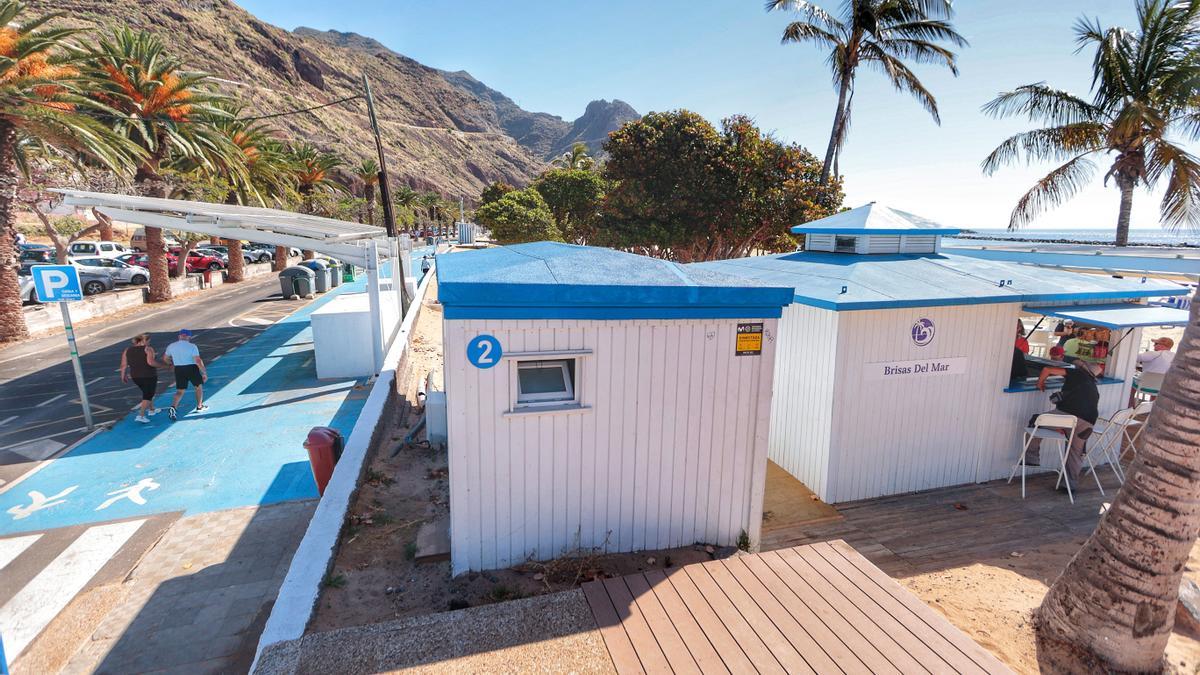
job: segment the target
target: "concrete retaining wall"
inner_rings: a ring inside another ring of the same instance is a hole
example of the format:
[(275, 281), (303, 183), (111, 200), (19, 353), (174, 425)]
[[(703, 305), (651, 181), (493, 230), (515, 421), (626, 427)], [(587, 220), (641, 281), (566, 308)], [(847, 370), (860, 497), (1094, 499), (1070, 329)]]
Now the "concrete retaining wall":
[(255, 656), (255, 665), (265, 648), (276, 643), (300, 638), (304, 633), (320, 593), (322, 581), (333, 563), (341, 530), (365, 469), (367, 454), (374, 441), (383, 412), (395, 395), (395, 380), (434, 270), (431, 269), (422, 282), (398, 334), (384, 360), (384, 369), (379, 375), (348, 439), (341, 457), (292, 560), (260, 639)]
[[(108, 291), (71, 304), (70, 308), (72, 321), (77, 323), (88, 319), (121, 311), (144, 304), (148, 289), (144, 285), (138, 293), (125, 287), (119, 292)], [(56, 307), (47, 306), (40, 309), (26, 311), (25, 316), (29, 332), (34, 335), (63, 328), (61, 314)], [(202, 274), (194, 273), (181, 278), (171, 279), (170, 284), (173, 296), (219, 287), (225, 284), (225, 273), (211, 275), (211, 283), (205, 282)], [(249, 279), (273, 274), (270, 263), (245, 265), (245, 279)]]

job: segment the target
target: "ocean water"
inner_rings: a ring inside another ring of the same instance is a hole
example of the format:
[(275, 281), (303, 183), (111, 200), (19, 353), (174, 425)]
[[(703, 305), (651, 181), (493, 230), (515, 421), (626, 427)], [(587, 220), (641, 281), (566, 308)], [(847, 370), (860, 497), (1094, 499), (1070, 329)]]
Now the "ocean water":
[[(947, 238), (948, 242), (976, 243), (981, 238), (1004, 241), (1065, 241), (1085, 243), (1112, 243), (1115, 235), (1115, 229), (1029, 229), (1013, 232), (1003, 229), (994, 229), (972, 228), (974, 233), (971, 239)], [(1174, 233), (1158, 228), (1130, 229), (1130, 243), (1163, 246), (1200, 246), (1200, 232), (1178, 232)]]

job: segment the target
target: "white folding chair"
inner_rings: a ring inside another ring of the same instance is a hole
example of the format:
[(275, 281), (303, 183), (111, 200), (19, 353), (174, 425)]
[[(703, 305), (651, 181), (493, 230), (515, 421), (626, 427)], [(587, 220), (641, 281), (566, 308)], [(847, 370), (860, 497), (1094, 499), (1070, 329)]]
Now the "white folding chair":
[[(1146, 422), (1139, 418), (1147, 416), (1152, 412), (1154, 401), (1141, 401), (1133, 410), (1131, 418), (1126, 427), (1127, 432), (1125, 437), (1128, 442), (1127, 447), (1123, 449), (1120, 455), (1122, 458), (1127, 451), (1137, 452), (1135, 445), (1146, 426)], [(1128, 430), (1131, 428), (1135, 429), (1133, 435), (1129, 437)]]
[[(1077, 419), (1074, 415), (1062, 413), (1042, 413), (1037, 416), (1032, 427), (1025, 427), (1022, 450), (1008, 480), (1011, 483), (1019, 467), (1021, 471), (1022, 498), (1025, 499), (1026, 467), (1025, 458), (1030, 445), (1035, 438), (1040, 439), (1043, 445), (1048, 441), (1056, 444), (1060, 460), (1059, 476), (1055, 487), (1057, 488), (1065, 473), (1067, 453), (1074, 438)], [(1073, 505), (1073, 495), (1071, 485), (1067, 480), (1067, 492)]]
[(1135, 414), (1135, 408), (1127, 408), (1118, 411), (1109, 418), (1100, 417), (1094, 427), (1094, 433), (1097, 440), (1094, 451), (1098, 451), (1109, 464), (1120, 483), (1124, 483), (1123, 469), (1120, 465), (1120, 459), (1123, 453), (1125, 442), (1132, 442), (1129, 432), (1130, 424), (1141, 424), (1133, 419)]

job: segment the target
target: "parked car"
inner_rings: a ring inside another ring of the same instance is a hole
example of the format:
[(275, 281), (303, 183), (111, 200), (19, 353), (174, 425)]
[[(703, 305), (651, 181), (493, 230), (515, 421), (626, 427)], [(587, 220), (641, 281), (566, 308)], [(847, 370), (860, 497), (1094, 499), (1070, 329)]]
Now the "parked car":
[(82, 269), (108, 274), (117, 283), (139, 285), (147, 283), (149, 279), (149, 272), (148, 268), (111, 258), (90, 257), (86, 258), (75, 258), (71, 261)]
[[(132, 236), (130, 245), (134, 252), (146, 252), (146, 237), (144, 228), (139, 228)], [(181, 242), (175, 237), (164, 232), (163, 237), (164, 244), (169, 248), (177, 248), (181, 247)]]
[(274, 257), (275, 247), (270, 245), (252, 243), (243, 246), (243, 253), (248, 262), (255, 262), (260, 263), (272, 261)]
[(125, 246), (119, 243), (110, 241), (77, 241), (70, 244), (67, 250), (69, 256), (74, 257), (86, 256), (91, 257), (116, 258), (130, 252)]
[[(131, 253), (117, 259), (122, 262), (144, 268), (148, 270), (150, 265), (148, 253)], [(177, 256), (170, 253), (166, 253), (169, 273), (174, 273), (177, 266)]]
[[(203, 251), (193, 249), (189, 251), (185, 264), (188, 272), (198, 272), (206, 269), (211, 270), (217, 270), (224, 269), (227, 265), (222, 259), (216, 256), (204, 254)], [(173, 255), (178, 256), (182, 249), (175, 248), (168, 251)]]
[(192, 250), (202, 255), (214, 257), (219, 259), (228, 266), (228, 255), (227, 251), (223, 251), (211, 246), (206, 245), (198, 247)]
[(46, 249), (53, 250), (53, 247), (45, 244), (27, 242), (17, 244), (17, 249), (21, 252), (29, 250)]
[(24, 250), (20, 253), (19, 261), (23, 263), (27, 262), (41, 264), (54, 264), (56, 261), (56, 250), (52, 247), (37, 248)]
[(18, 279), (19, 283), (21, 300), (23, 304), (38, 304), (39, 302), (35, 290), (32, 276), (24, 275), (19, 275)]

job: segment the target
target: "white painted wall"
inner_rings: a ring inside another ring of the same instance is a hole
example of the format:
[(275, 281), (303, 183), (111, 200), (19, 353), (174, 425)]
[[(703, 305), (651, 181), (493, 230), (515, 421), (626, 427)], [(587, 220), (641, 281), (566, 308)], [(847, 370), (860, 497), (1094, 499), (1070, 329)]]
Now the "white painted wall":
[[(1023, 425), (1033, 413), (1052, 409), (1046, 392), (1007, 393), (1015, 322), (1021, 310), (1017, 303), (835, 312), (797, 305), (786, 308), (782, 320), (768, 455), (826, 501), (835, 503), (1007, 477), (1019, 450)], [(965, 374), (876, 381), (868, 375), (875, 362), (967, 357)], [(1101, 385), (1100, 413), (1107, 416), (1125, 404), (1141, 330), (1121, 342), (1107, 376), (1126, 380), (1123, 384)], [(921, 348), (912, 341), (910, 331), (915, 320), (925, 317), (935, 322), (934, 341)]]
[(794, 304), (784, 308), (780, 324), (781, 345), (776, 353), (775, 384), (771, 407), (769, 458), (824, 498), (827, 488), (829, 447), (833, 420), (834, 378), (838, 332), (838, 313), (804, 305)]
[[(448, 395), (452, 573), (505, 567), (530, 559), (549, 559), (581, 548), (626, 551), (665, 548), (701, 542), (732, 545), (744, 529), (756, 545), (761, 517), (777, 320), (746, 319), (766, 324), (762, 356), (734, 356), (736, 320), (579, 321), (569, 320), (448, 320), (444, 322), (446, 390)], [(576, 378), (584, 411), (509, 415), (513, 372), (509, 359), (486, 371), (472, 366), (465, 356), (468, 340), (484, 332), (496, 336), (506, 354), (551, 350), (592, 350), (581, 359)]]

